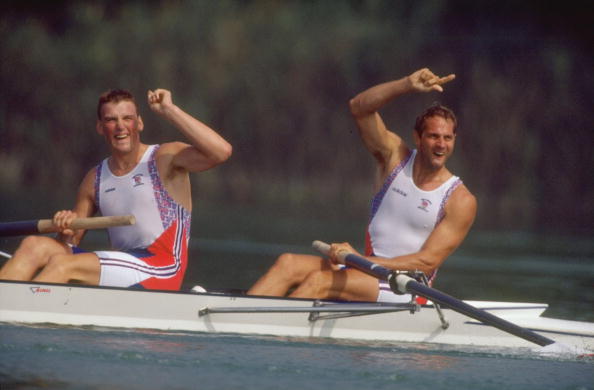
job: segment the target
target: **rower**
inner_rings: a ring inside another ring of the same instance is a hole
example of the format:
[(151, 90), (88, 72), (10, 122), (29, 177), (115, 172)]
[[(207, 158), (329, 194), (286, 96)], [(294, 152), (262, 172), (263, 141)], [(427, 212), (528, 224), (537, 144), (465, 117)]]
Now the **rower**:
[[(413, 271), (418, 270), (426, 274), (431, 285), (441, 264), (464, 240), (476, 216), (476, 200), (460, 179), (448, 170), (446, 163), (454, 150), (458, 120), (450, 109), (439, 104), (430, 107), (416, 119), (413, 132), (415, 148), (409, 147), (401, 137), (387, 128), (378, 111), (390, 102), (410, 93), (442, 92), (444, 84), (453, 80), (456, 76), (439, 77), (425, 67), (406, 77), (374, 86), (354, 97), (350, 102), (350, 109), (357, 125), (364, 145), (376, 161), (377, 178), (366, 240), (366, 258), (391, 270)], [(329, 299), (392, 302), (407, 302), (411, 296), (395, 294), (386, 281), (380, 281), (356, 269), (339, 264), (337, 253), (341, 251), (358, 253), (349, 243), (336, 243), (331, 245), (327, 261), (324, 257), (289, 253), (281, 255), (267, 272), (253, 285), (247, 294)]]
[[(188, 142), (170, 142), (159, 145), (148, 145), (141, 142), (140, 137), (144, 125), (135, 100), (130, 92), (123, 90), (110, 90), (100, 96), (97, 108), (96, 130), (105, 140), (112, 154), (89, 171), (81, 182), (74, 209), (56, 212), (51, 223), (59, 232), (57, 239), (44, 236), (28, 236), (0, 271), (0, 279), (25, 280), (62, 283), (77, 282), (92, 285), (178, 290), (181, 286), (186, 268), (192, 205), (189, 173), (206, 171), (226, 161), (231, 153), (231, 145), (215, 131), (174, 104), (170, 91), (163, 89), (148, 91), (147, 101), (152, 111), (172, 124), (184, 135)], [(85, 229), (75, 230), (72, 224), (79, 217), (89, 217), (98, 212), (106, 216), (134, 214), (136, 224), (123, 227), (113, 227), (108, 229), (112, 250), (89, 252), (82, 251), (77, 247), (85, 233)]]

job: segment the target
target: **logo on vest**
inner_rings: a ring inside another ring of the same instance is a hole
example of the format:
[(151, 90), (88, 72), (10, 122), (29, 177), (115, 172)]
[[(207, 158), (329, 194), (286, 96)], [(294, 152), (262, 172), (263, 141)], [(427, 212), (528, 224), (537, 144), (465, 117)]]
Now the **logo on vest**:
[(392, 192), (393, 191), (405, 197), (408, 196), (406, 195), (408, 194), (399, 188), (392, 188)]
[(423, 198), (421, 200), (421, 205), (418, 206), (418, 209), (420, 209), (426, 212), (429, 212), (428, 207), (431, 206), (432, 202), (430, 200)]
[(137, 174), (132, 177), (133, 181), (133, 187), (144, 185), (143, 178), (143, 174)]

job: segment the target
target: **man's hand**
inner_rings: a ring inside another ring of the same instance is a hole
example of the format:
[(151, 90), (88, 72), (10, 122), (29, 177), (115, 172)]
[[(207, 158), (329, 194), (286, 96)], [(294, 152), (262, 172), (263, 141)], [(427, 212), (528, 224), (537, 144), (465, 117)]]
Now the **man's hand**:
[(66, 237), (70, 238), (74, 235), (75, 231), (69, 228), (72, 223), (78, 216), (76, 212), (69, 210), (57, 211), (53, 218), (53, 225), (60, 229), (60, 233)]
[(155, 89), (154, 91), (148, 90), (148, 103), (152, 111), (163, 116), (167, 110), (173, 107), (171, 92), (167, 90), (163, 89)]
[(348, 254), (352, 253), (361, 256), (350, 244), (345, 242), (346, 243), (334, 243), (330, 245), (330, 249), (328, 255), (328, 256), (332, 263), (337, 264), (346, 264), (341, 256), (342, 255)]
[(440, 77), (431, 72), (428, 68), (424, 68), (419, 70), (408, 76), (412, 89), (418, 92), (427, 92), (434, 91), (443, 92), (443, 89), (441, 85), (451, 81), (455, 78), (455, 74), (451, 74), (445, 77)]

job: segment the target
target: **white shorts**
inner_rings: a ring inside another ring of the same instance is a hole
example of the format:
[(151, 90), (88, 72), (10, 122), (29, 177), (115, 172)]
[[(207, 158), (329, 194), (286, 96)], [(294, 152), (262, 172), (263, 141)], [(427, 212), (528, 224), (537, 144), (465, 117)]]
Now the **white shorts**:
[[(392, 291), (388, 283), (388, 282), (382, 280), (378, 280), (378, 286), (379, 290), (376, 302), (401, 303), (406, 303), (410, 302), (412, 298), (411, 294), (397, 294)], [(339, 264), (339, 269), (350, 268), (342, 264)]]
[(146, 261), (153, 256), (150, 252), (143, 253), (139, 251), (129, 253), (118, 251), (96, 251), (95, 253), (99, 258), (101, 269), (99, 286), (124, 287), (136, 287), (147, 288), (140, 283), (152, 279), (158, 279), (162, 285), (161, 289), (175, 289), (177, 286), (169, 286), (170, 282), (174, 284), (174, 277), (179, 274), (180, 266), (174, 263), (168, 266), (158, 266), (152, 265)]
[(96, 251), (97, 256), (100, 258), (101, 270), (99, 286), (124, 287), (129, 287), (138, 284), (151, 276), (142, 270), (147, 264), (140, 259), (125, 252), (113, 251)]
[(412, 297), (411, 294), (397, 294), (392, 291), (388, 283), (384, 281), (379, 281), (379, 291), (377, 299), (377, 302), (403, 303), (407, 303), (411, 301)]

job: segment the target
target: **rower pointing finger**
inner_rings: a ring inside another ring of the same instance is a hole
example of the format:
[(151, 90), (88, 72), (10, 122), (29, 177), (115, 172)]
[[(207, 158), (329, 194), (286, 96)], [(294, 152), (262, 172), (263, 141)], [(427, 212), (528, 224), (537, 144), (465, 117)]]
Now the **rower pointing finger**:
[(410, 80), (413, 88), (421, 92), (425, 92), (434, 91), (443, 92), (443, 88), (442, 85), (451, 81), (455, 79), (455, 74), (451, 74), (444, 77), (440, 77), (436, 75), (430, 70), (428, 68), (424, 68), (414, 73), (410, 76)]

